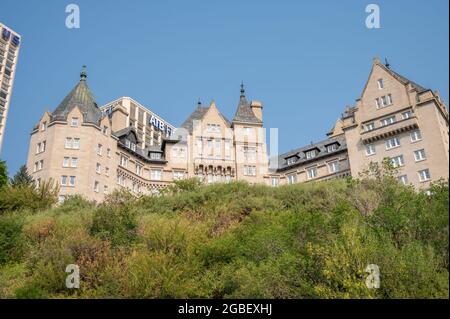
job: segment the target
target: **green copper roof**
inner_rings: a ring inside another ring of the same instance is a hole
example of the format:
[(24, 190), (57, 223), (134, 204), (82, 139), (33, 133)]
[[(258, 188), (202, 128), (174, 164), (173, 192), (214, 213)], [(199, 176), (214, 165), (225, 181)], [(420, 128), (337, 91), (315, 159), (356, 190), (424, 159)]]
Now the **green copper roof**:
[(83, 70), (80, 75), (80, 81), (68, 95), (64, 99), (55, 110), (52, 114), (53, 120), (67, 120), (67, 115), (76, 107), (78, 107), (82, 113), (84, 122), (98, 124), (101, 118), (102, 114), (96, 103), (94, 98), (86, 82), (87, 74), (84, 66)]

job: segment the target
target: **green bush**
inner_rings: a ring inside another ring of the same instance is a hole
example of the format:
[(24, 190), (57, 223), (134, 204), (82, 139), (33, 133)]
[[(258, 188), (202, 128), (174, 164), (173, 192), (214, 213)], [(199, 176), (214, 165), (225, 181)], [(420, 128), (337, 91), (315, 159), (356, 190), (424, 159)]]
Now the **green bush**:
[(20, 260), (25, 249), (25, 238), (22, 232), (24, 222), (22, 218), (18, 216), (11, 214), (6, 215), (0, 215), (0, 265), (10, 262), (14, 262)]

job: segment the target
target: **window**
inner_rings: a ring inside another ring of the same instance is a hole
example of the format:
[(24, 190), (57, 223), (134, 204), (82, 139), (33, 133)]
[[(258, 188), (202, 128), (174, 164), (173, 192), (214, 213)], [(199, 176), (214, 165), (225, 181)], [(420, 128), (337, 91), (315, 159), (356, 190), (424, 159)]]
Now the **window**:
[(136, 164), (136, 175), (137, 175), (141, 176), (142, 172), (142, 165), (138, 164)]
[(62, 175), (64, 176), (61, 176), (61, 186), (67, 186), (67, 182), (68, 178), (66, 175)]
[(97, 147), (96, 151), (98, 155), (102, 155), (102, 148), (103, 148), (102, 144), (98, 144)]
[(376, 108), (379, 109), (381, 105), (380, 103), (380, 99), (378, 98), (375, 99)]
[(380, 98), (378, 98), (374, 101), (376, 102), (376, 106), (378, 109), (384, 107), (394, 104), (393, 103), (392, 95), (390, 94), (386, 95), (388, 96), (383, 96)]
[(73, 157), (72, 156), (71, 163), (71, 167), (75, 168), (77, 167), (78, 159), (79, 158)]
[(117, 178), (117, 184), (121, 186), (125, 186), (125, 179), (122, 175), (118, 175)]
[(385, 126), (395, 123), (396, 119), (395, 120), (395, 116), (391, 116), (391, 117), (380, 120), (380, 122), (381, 126)]
[(220, 139), (216, 139), (214, 143), (215, 150), (214, 152), (217, 158), (220, 158), (221, 156), (221, 149), (222, 141)]
[(46, 148), (46, 141), (44, 141), (41, 143), (41, 147), (40, 152), (44, 152)]
[(365, 131), (371, 131), (375, 129), (375, 124), (373, 122), (365, 124)]
[(69, 167), (70, 163), (70, 157), (64, 157), (63, 162), (63, 167)]
[(35, 172), (39, 171), (43, 169), (44, 162), (45, 161), (41, 160), (34, 163), (34, 172)]
[(410, 110), (407, 111), (402, 113), (402, 119), (408, 119), (412, 117), (412, 111)]
[(96, 165), (96, 173), (100, 174), (101, 172), (101, 165), (102, 164), (98, 163)]
[(65, 201), (65, 195), (59, 195), (58, 198), (58, 203), (61, 204)]
[(412, 142), (416, 142), (422, 140), (422, 138), (421, 131), (419, 130), (415, 130), (417, 131), (414, 131), (410, 133), (411, 141)]
[(161, 159), (161, 155), (160, 153), (152, 152), (150, 154), (150, 158), (156, 160), (157, 160)]
[(398, 137), (394, 137), (396, 138), (392, 138), (386, 141), (386, 148), (387, 150), (400, 146), (400, 141)]
[(203, 151), (203, 144), (202, 139), (197, 139), (196, 142), (197, 149), (197, 153), (200, 155), (202, 155)]
[(429, 169), (423, 169), (425, 170), (420, 170), (418, 173), (419, 177), (419, 181), (422, 182), (428, 181), (432, 178), (431, 177)]
[(184, 172), (178, 171), (174, 171), (173, 174), (173, 179), (175, 180), (179, 180), (184, 179)]
[(403, 176), (399, 176), (398, 179), (402, 184), (407, 185), (408, 183), (408, 179), (407, 175), (401, 175)]
[(99, 187), (100, 183), (97, 181), (95, 181), (94, 184), (94, 192), (98, 192), (97, 193), (99, 192)]
[(108, 192), (108, 186), (106, 185), (104, 185), (104, 191), (103, 189), (104, 194), (107, 194)]
[(79, 122), (78, 118), (77, 117), (73, 117), (71, 120), (71, 126), (73, 127), (77, 127)]
[(334, 161), (329, 163), (328, 164), (329, 172), (331, 173), (335, 173), (339, 171), (340, 167), (339, 169), (339, 161)]
[(150, 172), (150, 179), (153, 180), (161, 180), (161, 169), (151, 169)]
[(293, 184), (297, 182), (297, 176), (294, 172), (294, 174), (291, 174), (287, 175), (287, 180), (288, 184)]
[(306, 154), (306, 158), (309, 159), (316, 157), (316, 150), (309, 150), (311, 151), (307, 151)]
[(327, 152), (330, 153), (335, 152), (337, 149), (337, 144), (330, 144), (332, 145), (328, 145), (327, 148)]
[(74, 138), (73, 141), (73, 149), (79, 149), (80, 147), (80, 139), (78, 138)]
[(379, 79), (377, 82), (378, 86), (379, 89), (383, 89), (384, 88), (384, 84), (383, 79)]
[(104, 135), (107, 135), (108, 133), (108, 127), (107, 126), (103, 126), (103, 127), (102, 131)]
[(71, 138), (66, 138), (65, 141), (65, 148), (70, 149), (74, 148), (73, 147), (73, 139)]
[(107, 157), (109, 157), (110, 159), (111, 155), (111, 150), (109, 147), (107, 150)]
[(75, 182), (76, 178), (75, 176), (70, 176), (69, 179), (69, 186), (73, 187), (74, 185), (75, 187)]
[(41, 124), (41, 131), (45, 131), (47, 126), (47, 122), (46, 121), (42, 123)]
[(218, 124), (207, 124), (207, 132), (212, 133), (219, 133), (220, 131), (220, 125)]
[(297, 159), (297, 157), (295, 156), (293, 157), (291, 157), (287, 158), (287, 165), (291, 165), (295, 163), (296, 163)]
[(231, 142), (229, 141), (225, 141), (224, 145), (225, 151), (225, 157), (226, 159), (230, 159), (231, 157)]
[(277, 177), (271, 177), (271, 186), (273, 187), (277, 187), (279, 184), (279, 178)]
[(254, 147), (244, 147), (243, 150), (244, 155), (244, 159), (247, 161), (255, 161), (256, 159), (256, 148)]
[(120, 166), (125, 167), (125, 169), (128, 165), (128, 157), (121, 155), (120, 158)]
[(256, 176), (256, 166), (251, 166), (247, 165), (245, 166), (244, 167), (244, 175), (247, 176)]
[(367, 144), (369, 145), (366, 145), (366, 155), (368, 156), (376, 154), (376, 150), (375, 145), (371, 144)]
[(387, 97), (387, 105), (392, 105), (393, 103), (392, 95), (390, 94), (388, 94)]
[(313, 167), (315, 168), (311, 168), (307, 169), (307, 178), (310, 179), (308, 180), (313, 179), (317, 177), (317, 168)]
[(391, 162), (394, 168), (395, 168), (399, 167), (404, 166), (404, 160), (403, 155), (399, 155), (401, 156), (392, 157), (391, 160)]
[(108, 176), (109, 176), (109, 168), (107, 167), (105, 167), (105, 175)]
[(414, 150), (414, 155), (416, 163), (418, 161), (422, 161), (426, 159), (426, 157), (425, 150), (423, 149), (415, 151)]

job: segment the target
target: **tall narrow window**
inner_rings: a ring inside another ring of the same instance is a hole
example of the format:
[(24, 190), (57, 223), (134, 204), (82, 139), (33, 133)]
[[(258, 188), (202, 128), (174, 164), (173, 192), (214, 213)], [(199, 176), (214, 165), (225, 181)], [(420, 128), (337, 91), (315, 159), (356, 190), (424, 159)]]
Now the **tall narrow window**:
[(383, 79), (379, 79), (377, 82), (378, 86), (379, 89), (383, 89), (384, 88), (384, 84)]

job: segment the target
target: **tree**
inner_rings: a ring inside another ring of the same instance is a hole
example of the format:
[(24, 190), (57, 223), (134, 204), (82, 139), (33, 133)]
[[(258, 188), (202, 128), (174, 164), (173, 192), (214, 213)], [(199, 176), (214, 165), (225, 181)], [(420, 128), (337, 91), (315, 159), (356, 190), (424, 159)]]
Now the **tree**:
[(0, 188), (7, 185), (8, 181), (8, 177), (7, 170), (6, 162), (0, 160)]
[(26, 186), (32, 186), (34, 182), (33, 178), (30, 176), (25, 165), (22, 165), (14, 176), (10, 181), (11, 186), (13, 187), (17, 187), (21, 185)]

